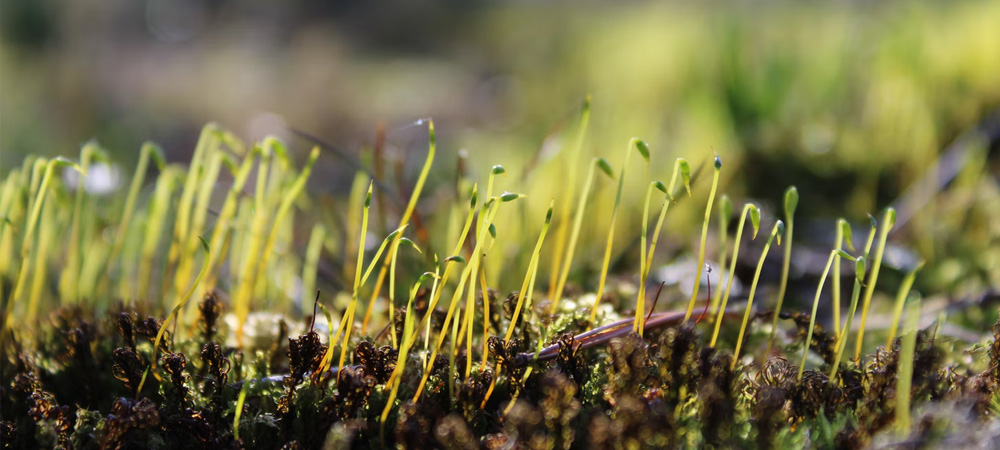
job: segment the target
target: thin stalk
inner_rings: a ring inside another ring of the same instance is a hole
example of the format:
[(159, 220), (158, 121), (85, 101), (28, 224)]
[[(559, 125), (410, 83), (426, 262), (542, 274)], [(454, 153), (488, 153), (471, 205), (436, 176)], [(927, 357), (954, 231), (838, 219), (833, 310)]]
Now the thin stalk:
[(849, 331), (853, 321), (860, 296), (860, 291), (865, 273), (866, 261), (866, 256), (859, 256), (855, 262), (855, 279), (851, 302), (846, 322), (839, 335), (836, 354), (829, 378), (831, 383), (836, 380), (840, 363), (844, 352)]
[(911, 427), (910, 420), (911, 390), (914, 367), (916, 344), (920, 312), (920, 299), (914, 299), (907, 307), (906, 321), (904, 325), (904, 331), (900, 348), (896, 392), (895, 420), (898, 431), (903, 434), (909, 434)]
[[(782, 221), (778, 220), (773, 228), (765, 245), (760, 258), (758, 262), (744, 314), (737, 343), (735, 348), (730, 370), (734, 370), (737, 363), (749, 320), (750, 313), (752, 309), (753, 301), (763, 264), (771, 245), (772, 241), (777, 237), (778, 245), (781, 245), (781, 236), (784, 230), (784, 225)], [(722, 322), (721, 314), (716, 323)]]
[(404, 242), (413, 248), (419, 253), (423, 252), (410, 240), (406, 238), (394, 239), (390, 250), (391, 258), (389, 277), (389, 309), (388, 313), (389, 317), (389, 324), (392, 347), (399, 349), (396, 336), (394, 311), (395, 305), (394, 298), (395, 286), (396, 262), (398, 254), (398, 246)]
[[(353, 328), (356, 308), (360, 286), (364, 285), (379, 261), (388, 244), (392, 242), (405, 230), (406, 225), (389, 234), (383, 241), (373, 257), (360, 281), (356, 280), (351, 303), (346, 314), (342, 319), (336, 338), (342, 330), (344, 334), (344, 345), (342, 346), (338, 365), (338, 371), (343, 368), (346, 357), (349, 341)], [(338, 339), (334, 339), (328, 350), (328, 355), (332, 355), (332, 350)], [(370, 206), (370, 196), (366, 203), (366, 216)], [(366, 233), (367, 227), (367, 216), (362, 231)], [(325, 364), (329, 364), (331, 360), (326, 360)], [(358, 248), (364, 248), (363, 244)]]
[[(720, 267), (725, 267), (727, 262), (728, 254), (727, 240), (728, 238), (728, 227), (729, 221), (732, 216), (733, 207), (733, 203), (726, 194), (721, 194), (720, 199), (719, 210), (720, 218), (718, 222), (719, 228), (719, 244), (720, 254), (718, 263)], [(710, 311), (714, 312), (718, 307), (722, 294), (722, 290), (716, 289), (715, 296), (711, 298)], [(722, 285), (722, 277), (725, 273), (719, 270), (719, 284)]]
[[(509, 342), (514, 331), (526, 298), (530, 298), (537, 272), (540, 253), (543, 244), (551, 221), (554, 201), (550, 205), (546, 215), (546, 218), (530, 259), (527, 271), (524, 277), (511, 320), (504, 337), (504, 342)], [(489, 399), (495, 387), (497, 376), (494, 376), (490, 386), (481, 404), (481, 409), (484, 408), (486, 403)], [(495, 371), (498, 376), (502, 368), (502, 363), (498, 363)], [(485, 348), (483, 352), (488, 352)]]
[(893, 319), (887, 339), (886, 348), (890, 348), (895, 338), (901, 315), (903, 310), (904, 302), (909, 295), (910, 291), (915, 280), (916, 275), (923, 266), (925, 262), (921, 261), (918, 265), (908, 272), (901, 284), (895, 300), (893, 311)]
[[(556, 221), (555, 240), (549, 278), (550, 282), (550, 289), (547, 296), (555, 303), (562, 293), (562, 287), (558, 281), (553, 284), (552, 280), (565, 279), (563, 272), (568, 272), (568, 268), (563, 266), (571, 264), (572, 258), (572, 250), (575, 240), (571, 238), (567, 247), (566, 234), (571, 211), (572, 196), (566, 195), (561, 198), (559, 208), (560, 214)], [(576, 187), (578, 173), (579, 160), (583, 142), (589, 121), (591, 96), (587, 94), (582, 108), (580, 121), (568, 165), (567, 185), (571, 190)], [(591, 174), (588, 178), (583, 191), (584, 199), (589, 189)], [(576, 216), (583, 216), (578, 205)], [(585, 202), (581, 201), (581, 206), (585, 206)], [(564, 256), (564, 250), (566, 253), (569, 257)]]
[[(758, 208), (751, 203), (747, 203), (742, 211), (733, 246), (733, 254), (730, 265), (728, 278), (717, 314), (712, 338), (710, 342), (710, 347), (714, 349), (721, 327), (722, 319), (722, 315), (728, 303), (735, 271), (735, 265), (738, 259), (742, 234), (747, 217), (750, 217), (753, 230), (752, 240), (755, 238), (759, 230), (760, 213)], [(716, 310), (711, 312), (716, 315)]]
[(893, 228), (896, 215), (895, 209), (890, 207), (885, 210), (883, 228), (880, 233), (878, 246), (875, 254), (871, 273), (865, 290), (860, 327), (858, 332), (855, 353), (855, 359), (860, 358), (866, 322), (874, 289), (876, 284), (889, 231)]
[(237, 328), (237, 341), (240, 348), (243, 344), (243, 324), (249, 312), (247, 308), (256, 286), (250, 282), (256, 273), (255, 263), (260, 252), (261, 240), (266, 232), (266, 228), (270, 215), (265, 203), (265, 190), (270, 162), (273, 152), (273, 143), (267, 138), (260, 146), (262, 150), (259, 161), (250, 232), (243, 249), (244, 262), (240, 274), (240, 278), (233, 301), (239, 324)]
[[(33, 172), (33, 178), (39, 178), (32, 181), (34, 196), (32, 197), (24, 233), (21, 250), (21, 261), (16, 280), (11, 295), (8, 300), (0, 343), (2, 344), (7, 331), (13, 323), (13, 306), (18, 303), (26, 286), (27, 275), (31, 271), (27, 269), (28, 262), (34, 260), (34, 234), (38, 226), (42, 208), (48, 193), (54, 171), (59, 167), (70, 166), (85, 176), (87, 175), (80, 166), (61, 157), (50, 160), (41, 159), (36, 160)], [(40, 168), (45, 168), (43, 172)]]
[(476, 210), (478, 194), (478, 183), (475, 182), (471, 190), (469, 211), (460, 236), (455, 245), (452, 256), (445, 259), (446, 264), (443, 274), (440, 278), (440, 283), (436, 278), (432, 288), (431, 301), (417, 329), (425, 329), (425, 335), (424, 340), (425, 344), (424, 352), (427, 352), (430, 340), (430, 318), (443, 292), (443, 288), (447, 283), (456, 262), (460, 262), (464, 263), (466, 260), (459, 255), (466, 240), (472, 225)]
[(153, 278), (152, 271), (158, 245), (164, 232), (163, 227), (167, 224), (166, 217), (170, 207), (172, 194), (175, 186), (175, 182), (181, 178), (182, 170), (177, 166), (168, 166), (161, 173), (156, 182), (149, 211), (146, 215), (144, 236), (141, 248), (138, 273), (139, 280), (138, 297), (145, 297), (150, 295), (150, 282)]
[(409, 291), (409, 299), (407, 305), (403, 334), (400, 348), (397, 353), (397, 361), (394, 370), (387, 383), (391, 387), (389, 396), (385, 406), (379, 419), (380, 425), (380, 435), (384, 440), (384, 425), (395, 402), (401, 382), (402, 374), (408, 357), (409, 351), (417, 336), (416, 331), (413, 308), (413, 304), (418, 290), (423, 282), (431, 277), (436, 277), (435, 273), (425, 272), (418, 280)]
[(307, 246), (302, 272), (303, 293), (309, 293), (315, 290), (318, 266), (319, 261), (323, 248), (323, 242), (326, 236), (326, 229), (321, 223), (317, 223), (313, 226)]
[[(834, 332), (839, 340), (841, 313), (841, 258), (839, 254), (834, 258), (833, 273), (834, 280), (832, 288), (833, 302), (833, 310)], [(852, 251), (854, 251), (851, 241), (851, 230), (850, 226), (845, 219), (842, 218), (837, 220), (835, 243), (834, 248), (839, 250), (843, 248), (844, 241), (846, 236), (848, 248)]]
[[(557, 240), (555, 251), (558, 256), (565, 247), (565, 254), (562, 258), (562, 265), (556, 282), (550, 290), (549, 295), (551, 304), (549, 312), (550, 316), (556, 313), (574, 257), (577, 242), (580, 232), (590, 190), (593, 183), (595, 173), (598, 168), (610, 178), (614, 180), (614, 174), (609, 162), (602, 158), (594, 158), (589, 168), (585, 183), (581, 192), (573, 221), (573, 225), (568, 245)], [(557, 228), (557, 232), (566, 226), (562, 222)], [(568, 212), (564, 209), (561, 216), (568, 216)], [(557, 273), (553, 268), (553, 274)], [(596, 304), (593, 310), (596, 311)], [(592, 311), (592, 319), (594, 314)]]
[[(433, 120), (428, 120), (429, 144), (429, 148), (428, 153), (408, 203), (397, 228), (401, 228), (409, 224), (410, 220), (427, 178), (435, 157), (436, 149), (436, 136)], [(375, 283), (373, 291), (368, 304), (361, 328), (361, 334), (365, 333), (371, 314), (372, 308), (378, 297), (388, 269), (388, 261), (382, 265)], [(388, 255), (390, 261), (392, 255)]]
[(592, 324), (601, 298), (602, 298), (604, 291), (614, 238), (614, 234), (618, 211), (621, 201), (623, 190), (626, 171), (631, 153), (631, 150), (634, 146), (648, 165), (649, 159), (649, 148), (647, 143), (637, 138), (631, 138), (625, 151), (625, 159), (619, 175), (618, 186), (607, 235), (604, 255), (594, 306), (592, 310), (590, 323)]
[[(667, 195), (661, 207), (657, 222), (652, 235), (650, 246), (646, 252), (646, 256), (644, 262), (645, 271), (643, 280), (648, 280), (648, 276), (651, 269), (652, 261), (665, 217), (671, 203), (675, 201), (674, 193), (678, 174), (680, 175), (689, 198), (691, 194), (690, 187), (690, 166), (687, 160), (683, 158), (676, 158), (673, 173), (667, 191)], [(641, 289), (645, 289), (645, 283), (643, 283)]]
[[(459, 277), (459, 283), (453, 295), (451, 303), (442, 326), (442, 331), (439, 335), (426, 366), (423, 375), (413, 399), (414, 403), (418, 400), (422, 392), (431, 371), (431, 367), (447, 334), (446, 331), (454, 315), (466, 283), (469, 279), (473, 269), (471, 264), (468, 264)], [(489, 199), (487, 203), (492, 203), (486, 223), (492, 223), (501, 202), (495, 198)], [(484, 233), (488, 227), (484, 227), (477, 237), (476, 244), (472, 253), (474, 255), (478, 253), (485, 239)], [(429, 314), (433, 311), (429, 309), (425, 315)], [(516, 196), (510, 199), (510, 201), (518, 197)]]
[(804, 345), (803, 352), (797, 378), (800, 382), (803, 375), (807, 357), (811, 343), (820, 296), (830, 270), (836, 259), (843, 257), (853, 260), (855, 259), (844, 251), (834, 248), (830, 253), (827, 263), (819, 281), (815, 295), (810, 317), (810, 321)]
[(685, 314), (685, 320), (689, 320), (694, 308), (701, 282), (701, 275), (703, 268), (706, 242), (711, 212), (718, 184), (719, 175), (722, 165), (720, 157), (716, 156), (714, 160), (714, 164), (715, 170), (713, 176), (713, 180), (705, 211), (701, 236), (701, 241), (695, 279), (692, 291), (692, 295)]
[[(185, 180), (177, 208), (177, 218), (175, 222), (174, 235), (168, 255), (168, 268), (173, 267), (182, 255), (184, 247), (188, 241), (190, 225), (190, 216), (199, 180), (203, 172), (205, 154), (217, 146), (218, 134), (218, 128), (215, 124), (211, 123), (204, 126), (198, 140)], [(259, 177), (258, 182), (263, 183), (266, 177)], [(164, 282), (165, 288), (168, 283)]]
[(47, 202), (43, 207), (42, 218), (39, 225), (39, 233), (37, 247), (37, 251), (33, 251), (34, 255), (34, 262), (32, 282), (30, 287), (27, 319), (28, 323), (34, 323), (37, 313), (41, 293), (46, 282), (47, 272), (45, 265), (52, 243), (55, 238), (56, 231), (52, 229), (54, 226), (56, 206), (51, 202)]
[[(207, 272), (208, 266), (208, 257), (209, 249), (208, 244), (203, 238), (199, 237), (206, 255), (205, 256), (202, 267), (197, 277), (194, 282), (185, 294), (179, 299), (170, 313), (161, 325), (153, 344), (150, 361), (151, 365), (141, 379), (136, 392), (137, 397), (141, 393), (147, 374), (151, 371), (155, 370), (157, 361), (157, 352), (165, 331), (172, 320), (176, 319), (179, 311), (183, 309), (192, 296), (200, 282)], [(154, 377), (160, 378), (154, 371)]]
[(777, 327), (777, 322), (783, 303), (786, 291), (790, 267), (791, 255), (793, 241), (794, 219), (794, 214), (798, 203), (799, 197), (796, 186), (791, 186), (785, 190), (784, 201), (784, 207), (785, 219), (787, 223), (786, 238), (787, 244), (784, 249), (784, 255), (781, 276), (777, 301), (772, 321), (771, 333), (769, 337), (765, 355), (769, 354)]
[[(249, 155), (245, 157), (239, 167), (235, 170), (229, 169), (233, 172), (234, 182), (225, 199), (221, 210), (216, 221), (209, 243), (210, 247), (214, 249), (210, 256), (211, 262), (209, 274), (205, 280), (203, 289), (207, 291), (215, 286), (216, 280), (215, 265), (226, 258), (228, 250), (227, 243), (230, 230), (230, 223), (237, 211), (240, 195), (252, 169), (255, 157), (260, 153), (260, 148), (255, 146)], [(311, 288), (304, 292), (312, 292)]]
[[(78, 285), (81, 266), (81, 259), (84, 252), (81, 236), (81, 219), (83, 208), (85, 190), (85, 182), (81, 177), (78, 181), (76, 188), (74, 205), (71, 222), (68, 250), (66, 256), (66, 263), (59, 281), (59, 289), (60, 297), (64, 300), (70, 300), (79, 301), (78, 292)], [(84, 172), (88, 171), (92, 160), (107, 161), (107, 155), (93, 140), (84, 145), (81, 151), (80, 166)]]
[(665, 201), (669, 201), (669, 195), (666, 187), (661, 181), (655, 181), (650, 183), (645, 198), (641, 227), (640, 258), (640, 281), (636, 303), (635, 319), (633, 325), (633, 330), (637, 332), (642, 336), (642, 319), (645, 309), (644, 305), (645, 295), (645, 288), (647, 271), (646, 266), (646, 252), (647, 228), (650, 202), (654, 189), (659, 190), (668, 196)]
[[(320, 153), (319, 147), (314, 147), (304, 167), (292, 184), (285, 192), (277, 211), (274, 215), (274, 219), (261, 254), (256, 258), (251, 258), (257, 260), (256, 268), (256, 272), (250, 282), (249, 286), (255, 286), (265, 270), (270, 257), (273, 253), (278, 233), (281, 226), (285, 221), (289, 214), (295, 200), (302, 192)], [(246, 304), (244, 311), (249, 311), (249, 307)]]

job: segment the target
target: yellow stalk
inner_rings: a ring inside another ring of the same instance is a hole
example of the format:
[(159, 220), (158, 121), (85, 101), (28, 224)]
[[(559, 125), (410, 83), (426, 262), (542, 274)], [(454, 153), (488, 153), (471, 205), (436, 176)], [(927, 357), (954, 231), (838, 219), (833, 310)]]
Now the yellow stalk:
[(763, 263), (769, 251), (772, 240), (777, 239), (778, 245), (781, 245), (781, 236), (784, 230), (784, 225), (782, 221), (778, 219), (764, 247), (756, 268), (747, 303), (731, 365), (730, 370), (734, 370), (737, 362), (738, 362), (743, 340), (749, 320), (750, 313), (752, 309), (753, 302)]
[(717, 314), (712, 338), (710, 342), (710, 347), (714, 348), (719, 334), (724, 313), (727, 306), (732, 284), (734, 278), (735, 266), (738, 259), (742, 234), (746, 219), (749, 215), (753, 229), (752, 241), (755, 238), (759, 230), (759, 224), (760, 216), (759, 209), (751, 203), (747, 203), (740, 215), (740, 220), (733, 246), (733, 254), (730, 265), (728, 274), (728, 278)]
[[(85, 190), (85, 182), (82, 178), (78, 180), (76, 189), (74, 207), (72, 215), (68, 249), (66, 256), (66, 263), (59, 281), (59, 291), (61, 299), (78, 301), (78, 283), (81, 266), (81, 259), (84, 252), (81, 236), (81, 220)], [(92, 160), (107, 161), (107, 155), (93, 140), (84, 145), (81, 151), (80, 166), (84, 172), (88, 171)]]
[[(640, 312), (644, 311), (644, 305), (646, 294), (646, 286), (661, 228), (670, 204), (674, 201), (673, 194), (678, 174), (680, 174), (687, 193), (690, 197), (690, 167), (687, 161), (681, 157), (676, 159), (669, 186), (665, 188), (666, 197), (663, 202), (653, 234), (651, 243), (647, 251), (645, 245), (647, 220), (645, 214), (643, 219), (642, 244), (641, 277), (639, 299), (640, 305), (637, 309), (636, 323), (641, 337), (645, 322)], [(645, 211), (648, 211), (648, 196)], [(589, 326), (593, 325), (592, 319)], [(659, 184), (658, 188), (663, 186)]]
[[(34, 163), (33, 178), (38, 178), (37, 182), (32, 180), (32, 191), (36, 193), (30, 203), (30, 212), (27, 218), (21, 250), (21, 259), (17, 277), (11, 295), (8, 300), (3, 328), (0, 332), (0, 345), (4, 342), (6, 332), (13, 323), (13, 308), (21, 299), (29, 271), (27, 267), (28, 263), (33, 260), (34, 244), (34, 236), (41, 214), (41, 210), (46, 198), (54, 171), (59, 167), (70, 166), (85, 176), (87, 175), (80, 166), (65, 159), (59, 157), (51, 160), (40, 158)], [(33, 318), (28, 318), (30, 323)]]
[[(148, 373), (156, 368), (157, 354), (159, 345), (162, 340), (164, 333), (171, 321), (176, 319), (179, 311), (183, 309), (192, 296), (200, 282), (207, 272), (208, 266), (208, 257), (209, 249), (208, 244), (203, 238), (199, 237), (205, 252), (202, 267), (194, 282), (187, 291), (177, 302), (168, 316), (161, 325), (154, 341), (150, 361), (152, 366), (144, 373), (136, 392), (137, 397), (141, 392)], [(159, 378), (159, 376), (154, 372), (154, 377)]]
[(893, 320), (888, 334), (886, 348), (891, 348), (892, 343), (895, 338), (899, 323), (899, 319), (902, 313), (905, 300), (908, 297), (917, 273), (923, 267), (924, 263), (922, 260), (918, 265), (908, 272), (901, 284), (895, 300), (893, 311)]
[[(577, 242), (581, 228), (589, 194), (595, 174), (595, 169), (600, 168), (602, 172), (610, 178), (614, 179), (613, 171), (610, 164), (604, 158), (594, 158), (589, 168), (586, 180), (580, 196), (573, 222), (573, 226), (568, 245), (561, 244), (557, 241), (555, 251), (558, 256), (565, 247), (565, 255), (562, 259), (561, 269), (558, 273), (558, 277), (553, 290), (550, 285), (549, 297), (551, 301), (550, 315), (555, 314), (572, 264)], [(564, 209), (561, 216), (568, 216), (568, 212)], [(557, 227), (557, 232), (565, 226), (561, 225)]]
[(266, 138), (261, 145), (261, 153), (259, 162), (250, 232), (243, 250), (243, 265), (240, 271), (240, 278), (233, 301), (238, 322), (237, 333), (237, 340), (239, 348), (243, 346), (243, 328), (245, 320), (249, 313), (248, 306), (256, 287), (254, 277), (256, 273), (255, 264), (260, 251), (261, 243), (270, 215), (265, 206), (265, 190), (274, 143), (273, 138)]
[[(233, 174), (235, 180), (224, 201), (210, 239), (210, 246), (213, 250), (210, 256), (210, 269), (209, 274), (204, 283), (204, 291), (215, 287), (217, 273), (213, 270), (218, 262), (226, 258), (228, 247), (225, 243), (230, 230), (230, 222), (236, 213), (240, 195), (252, 169), (256, 155), (260, 152), (260, 148), (255, 146), (249, 155), (245, 157), (239, 167)], [(304, 292), (311, 292), (311, 288)]]
[[(833, 310), (834, 332), (839, 340), (841, 312), (841, 258), (838, 253), (835, 257), (833, 265), (833, 279), (834, 279), (832, 292), (833, 298)], [(853, 247), (850, 241), (851, 230), (849, 224), (843, 219), (838, 219), (834, 248), (838, 250), (842, 249), (845, 237), (846, 235), (848, 244), (853, 252)]]
[(791, 186), (785, 190), (784, 201), (784, 206), (785, 220), (787, 224), (786, 237), (787, 244), (784, 249), (784, 255), (780, 282), (778, 296), (772, 321), (772, 333), (769, 337), (768, 345), (765, 352), (765, 355), (769, 354), (770, 347), (773, 341), (774, 332), (783, 303), (787, 286), (787, 282), (789, 273), (792, 247), (793, 241), (794, 219), (794, 214), (798, 203), (799, 197), (796, 186)]
[[(728, 254), (727, 240), (728, 238), (728, 223), (732, 213), (733, 205), (727, 194), (720, 195), (719, 211), (720, 217), (718, 222), (719, 228), (719, 244), (720, 254), (718, 262), (720, 267), (725, 267), (727, 262)], [(711, 300), (709, 310), (714, 313), (718, 307), (722, 293), (722, 289), (716, 289), (715, 294)], [(725, 273), (720, 270), (718, 285), (722, 286), (722, 277)]]
[(685, 315), (685, 321), (689, 320), (694, 308), (701, 282), (701, 275), (704, 264), (704, 257), (707, 235), (711, 212), (718, 184), (719, 175), (722, 165), (720, 157), (715, 157), (714, 162), (715, 170), (713, 176), (713, 180), (706, 207), (705, 212), (701, 236), (701, 241), (698, 260), (692, 293)]
[(855, 262), (855, 279), (851, 302), (846, 322), (840, 333), (837, 342), (836, 354), (829, 378), (831, 382), (835, 381), (838, 370), (846, 345), (848, 334), (854, 318), (860, 294), (860, 289), (863, 284), (863, 280), (865, 272), (866, 260), (866, 256), (859, 256)]
[[(399, 228), (406, 226), (409, 222), (426, 180), (435, 157), (436, 149), (436, 135), (433, 120), (428, 120), (429, 144), (429, 150), (426, 158), (408, 203), (404, 212), (400, 219)], [(373, 290), (362, 324), (361, 333), (365, 333), (370, 317), (373, 306), (378, 297), (388, 269), (388, 263), (382, 265)], [(388, 255), (390, 259), (392, 255)]]
[(603, 296), (613, 243), (618, 209), (621, 202), (623, 187), (626, 171), (631, 153), (631, 150), (634, 146), (648, 165), (649, 159), (649, 149), (647, 143), (637, 138), (631, 138), (625, 151), (625, 159), (619, 175), (617, 191), (614, 204), (611, 215), (611, 219), (606, 240), (605, 250), (594, 306), (592, 310), (590, 323), (592, 327), (592, 324), (600, 301)]
[[(423, 376), (413, 399), (414, 403), (418, 400), (429, 376), (431, 367), (447, 334), (444, 330), (446, 331), (455, 313), (455, 311), (465, 287), (465, 283), (471, 278), (470, 274), (473, 269), (471, 264), (468, 264), (459, 277), (459, 283), (455, 291), (449, 308), (442, 326), (442, 331), (438, 336), (430, 358), (428, 359)], [(492, 223), (501, 202), (496, 197), (487, 202), (490, 206), (487, 224)], [(472, 254), (474, 255), (478, 253), (485, 239), (485, 234), (487, 227), (483, 227), (478, 236)], [(425, 315), (429, 314), (433, 311), (429, 309)], [(510, 200), (517, 198), (516, 196)]]
[(879, 245), (874, 256), (872, 270), (870, 274), (863, 299), (861, 320), (856, 342), (855, 355), (855, 359), (860, 358), (866, 322), (874, 289), (876, 284), (889, 231), (893, 228), (896, 215), (896, 210), (890, 207), (885, 211), (883, 227), (880, 233), (879, 240)]
[(848, 258), (853, 259), (841, 250), (836, 248), (831, 251), (826, 265), (822, 273), (814, 298), (813, 306), (810, 317), (810, 322), (807, 333), (800, 365), (799, 366), (797, 380), (801, 382), (808, 353), (811, 343), (818, 306), (819, 300), (827, 277), (833, 264), (842, 254), (847, 256)]
[[(555, 240), (549, 278), (550, 286), (548, 297), (555, 303), (561, 295), (562, 289), (560, 281), (553, 284), (552, 280), (564, 279), (563, 272), (568, 272), (568, 268), (563, 266), (571, 264), (572, 258), (563, 256), (564, 251), (571, 256), (574, 241), (571, 237), (568, 248), (566, 241), (566, 234), (570, 216), (572, 196), (566, 195), (560, 199), (560, 215), (556, 221), (557, 225), (554, 236)], [(567, 184), (570, 190), (576, 188), (578, 166), (583, 142), (589, 121), (591, 96), (587, 95), (584, 102), (572, 152), (569, 154)], [(583, 191), (584, 200), (589, 189), (591, 175), (588, 175), (588, 180)], [(581, 200), (581, 205), (578, 209), (577, 216), (582, 216), (580, 209), (586, 203)]]

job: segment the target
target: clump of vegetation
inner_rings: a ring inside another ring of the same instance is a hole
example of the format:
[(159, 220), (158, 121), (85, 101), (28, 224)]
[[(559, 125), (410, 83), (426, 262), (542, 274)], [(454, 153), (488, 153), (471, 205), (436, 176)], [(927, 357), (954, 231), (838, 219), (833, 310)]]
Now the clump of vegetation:
[[(57, 176), (60, 166), (85, 174), (102, 153), (94, 143), (84, 146), (80, 162), (32, 157), (6, 175), (0, 187), (0, 296), (3, 300), (2, 439), (6, 447), (123, 448), (431, 448), (606, 448), (633, 447), (858, 448), (876, 444), (942, 445), (978, 426), (983, 440), (997, 438), (1000, 387), (1000, 320), (988, 291), (950, 318), (910, 290), (920, 284), (916, 267), (901, 271), (887, 263), (896, 211), (888, 207), (880, 225), (873, 218), (865, 247), (854, 249), (848, 221), (837, 221), (834, 247), (820, 250), (826, 261), (810, 300), (800, 302), (793, 283), (792, 223), (799, 197), (809, 198), (807, 186), (786, 190), (783, 221), (749, 201), (741, 214), (731, 252), (724, 249), (733, 203), (720, 199), (721, 261), (705, 263), (707, 239), (723, 157), (702, 163), (713, 172), (710, 186), (680, 157), (668, 185), (648, 180), (637, 263), (612, 262), (622, 198), (631, 195), (624, 178), (633, 148), (647, 161), (660, 157), (654, 145), (630, 139), (617, 178), (608, 160), (593, 158), (582, 191), (569, 185), (566, 194), (580, 200), (548, 199), (543, 219), (536, 220), (524, 205), (531, 193), (494, 192), (508, 170), (493, 165), (484, 190), (464, 178), (452, 199), (421, 210), (436, 153), (434, 124), (428, 120), (429, 152), (408, 199), (397, 212), (372, 212), (372, 202), (393, 194), (362, 171), (351, 193), (346, 221), (317, 221), (306, 185), (321, 152), (314, 148), (299, 170), (283, 143), (271, 138), (249, 146), (213, 124), (205, 127), (189, 168), (165, 163), (154, 145), (147, 145), (121, 208), (102, 206), (78, 185), (74, 194)], [(682, 199), (677, 176), (689, 196), (708, 188), (701, 237), (669, 236), (698, 253), (690, 294), (667, 287), (652, 270), (665, 217)], [(595, 184), (597, 169), (617, 181), (612, 210), (602, 212), (590, 204), (610, 193)], [(596, 243), (604, 236), (601, 264), (573, 260), (578, 245)], [(527, 244), (511, 252), (505, 224), (520, 214)], [(733, 286), (747, 252), (756, 260), (748, 294)], [(149, 203), (136, 201), (152, 159), (159, 171)], [(818, 322), (826, 283), (833, 285), (831, 332)], [(962, 344), (955, 327), (986, 327), (993, 321), (993, 334)], [(233, 177), (220, 209), (209, 207), (223, 169)], [(664, 195), (653, 235), (647, 236), (650, 200), (656, 191)], [(589, 117), (589, 100), (582, 110), (571, 160), (576, 162)], [(321, 276), (319, 260), (340, 254), (340, 274)], [(767, 242), (742, 242), (742, 231), (749, 216), (755, 237), (764, 223)], [(768, 266), (771, 244), (785, 246), (780, 271)], [(840, 318), (840, 283), (853, 284), (850, 306)], [(725, 282), (712, 294), (712, 266), (721, 272), (729, 254)], [(841, 259), (854, 264), (853, 275), (840, 280)], [(438, 236), (431, 214), (450, 224)], [(899, 289), (894, 299), (884, 295), (886, 280)], [(617, 258), (636, 259), (628, 243)], [(699, 295), (703, 272), (708, 275), (705, 295)], [(385, 234), (369, 251), (370, 235)], [(517, 292), (501, 282), (517, 278)], [(851, 336), (856, 350), (843, 356)], [(647, 283), (660, 286), (648, 297)]]

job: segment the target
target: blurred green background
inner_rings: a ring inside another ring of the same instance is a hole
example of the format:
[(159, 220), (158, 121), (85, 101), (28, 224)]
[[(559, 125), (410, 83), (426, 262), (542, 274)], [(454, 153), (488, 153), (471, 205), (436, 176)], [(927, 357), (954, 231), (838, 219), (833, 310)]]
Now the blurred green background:
[[(492, 164), (503, 164), (511, 175), (502, 189), (531, 193), (517, 219), (526, 232), (514, 242), (530, 242), (551, 198), (576, 194), (561, 181), (566, 169), (556, 156), (576, 125), (581, 100), (592, 94), (593, 114), (584, 153), (608, 157), (618, 170), (627, 139), (636, 135), (650, 142), (654, 154), (645, 176), (632, 175), (618, 231), (625, 243), (636, 237), (643, 189), (651, 179), (667, 179), (674, 158), (683, 155), (703, 170), (693, 204), (704, 204), (713, 153), (723, 157), (722, 188), (739, 205), (750, 198), (763, 203), (766, 216), (779, 216), (780, 194), (791, 183), (800, 187), (802, 220), (817, 219), (829, 232), (837, 215), (857, 222), (897, 199), (955, 139), (996, 117), (1000, 102), (1000, 2), (708, 2), (699, 4), (630, 2), (527, 2), (391, 1), (385, 2), (126, 0), (8, 0), (3, 3), (0, 54), (0, 174), (30, 154), (75, 156), (81, 143), (95, 137), (129, 172), (145, 139), (161, 143), (171, 161), (188, 161), (202, 124), (213, 121), (250, 141), (272, 133), (286, 139), (300, 163), (311, 145), (292, 130), (310, 132), (368, 163), (378, 124), (386, 124), (386, 158), (401, 163), (402, 178), (412, 180), (426, 151), (425, 128), (409, 125), (421, 118), (434, 117), (441, 151), (430, 187), (452, 188), (458, 150), (467, 150), (469, 178), (483, 178)], [(968, 259), (976, 249), (996, 248), (999, 232), (986, 215), (937, 226), (935, 220), (951, 210), (936, 207), (916, 216), (907, 235), (926, 259), (942, 253)], [(313, 192), (347, 193), (354, 169), (327, 151), (309, 185)], [(983, 139), (974, 159), (972, 192), (995, 185), (997, 142)], [(669, 233), (693, 235), (703, 212), (694, 206), (670, 213)], [(978, 286), (1000, 282), (995, 255), (954, 273), (982, 273)], [(582, 259), (596, 260), (602, 248), (587, 244)], [(968, 212), (973, 206), (947, 197), (938, 200)], [(596, 211), (609, 211), (613, 198), (598, 197)], [(585, 232), (584, 240), (600, 238), (600, 227)], [(631, 174), (641, 173), (641, 164), (633, 160)], [(947, 236), (967, 233), (959, 244)]]

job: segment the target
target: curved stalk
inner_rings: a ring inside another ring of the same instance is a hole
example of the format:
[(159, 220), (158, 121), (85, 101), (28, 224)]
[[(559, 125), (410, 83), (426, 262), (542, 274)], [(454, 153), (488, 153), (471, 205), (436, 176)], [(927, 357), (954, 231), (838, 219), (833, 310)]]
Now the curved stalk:
[(707, 235), (711, 212), (718, 184), (719, 175), (722, 165), (720, 157), (716, 156), (714, 160), (714, 164), (715, 170), (713, 176), (713, 180), (705, 211), (701, 236), (701, 241), (697, 266), (692, 293), (685, 315), (685, 320), (689, 320), (693, 311), (701, 283), (701, 275), (704, 264), (704, 258)]
[[(760, 275), (763, 263), (767, 255), (772, 241), (777, 237), (778, 245), (781, 245), (781, 236), (784, 230), (784, 225), (782, 221), (778, 220), (773, 229), (764, 247), (756, 269), (744, 314), (739, 336), (735, 348), (730, 370), (734, 370), (738, 359), (749, 318), (752, 309), (753, 301)], [(721, 322), (721, 314), (718, 321)]]
[[(751, 203), (747, 203), (740, 215), (740, 220), (733, 246), (733, 254), (729, 270), (727, 281), (718, 311), (718, 316), (716, 319), (712, 338), (709, 345), (712, 349), (715, 347), (721, 326), (722, 320), (722, 313), (727, 306), (735, 271), (735, 265), (738, 259), (742, 234), (746, 219), (750, 216), (753, 229), (753, 235), (751, 239), (754, 240), (759, 230), (760, 213), (758, 208)], [(713, 315), (717, 312), (712, 311)]]

